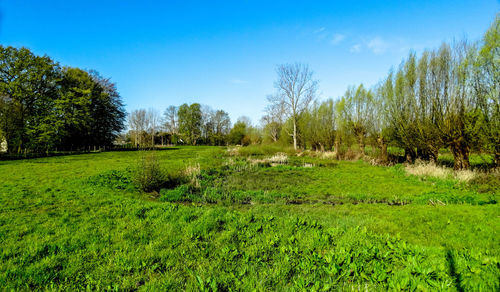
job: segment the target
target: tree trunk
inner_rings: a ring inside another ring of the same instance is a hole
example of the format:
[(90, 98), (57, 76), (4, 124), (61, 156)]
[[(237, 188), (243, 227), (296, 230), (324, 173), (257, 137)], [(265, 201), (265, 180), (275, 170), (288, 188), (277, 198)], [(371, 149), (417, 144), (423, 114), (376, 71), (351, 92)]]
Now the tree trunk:
[(359, 147), (362, 155), (364, 156), (365, 154), (365, 150), (364, 135), (360, 135), (359, 138)]
[(495, 147), (495, 155), (494, 159), (495, 167), (500, 167), (500, 138), (499, 140)]
[(457, 170), (468, 169), (470, 166), (469, 157), (470, 149), (468, 146), (463, 144), (464, 143), (456, 142), (458, 143), (453, 143), (450, 147), (454, 157), (454, 169)]
[(405, 158), (406, 162), (411, 163), (413, 163), (415, 159), (416, 155), (414, 149), (409, 148), (405, 148)]
[(380, 158), (383, 163), (386, 163), (388, 160), (387, 144), (386, 144), (385, 140), (382, 136), (380, 137), (379, 137), (377, 141), (378, 141), (381, 151)]
[(340, 160), (340, 139), (336, 139), (335, 141), (335, 145), (336, 157), (337, 160)]
[(296, 122), (294, 119), (293, 124), (293, 137), (294, 149), (297, 150), (297, 129)]

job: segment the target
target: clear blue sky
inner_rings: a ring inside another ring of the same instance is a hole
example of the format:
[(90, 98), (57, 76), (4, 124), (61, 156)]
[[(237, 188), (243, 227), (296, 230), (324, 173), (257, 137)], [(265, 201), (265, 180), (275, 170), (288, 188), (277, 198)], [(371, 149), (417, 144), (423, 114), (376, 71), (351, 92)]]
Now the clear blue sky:
[(442, 42), (465, 36), (473, 40), (479, 39), (489, 26), (500, 9), (498, 1), (266, 1), (55, 1), (1, 0), (0, 41), (1, 45), (26, 46), (38, 54), (47, 54), (64, 65), (96, 70), (116, 83), (129, 111), (134, 109), (154, 107), (162, 111), (169, 105), (197, 102), (228, 111), (233, 121), (241, 115), (249, 116), (254, 123), (258, 122), (266, 105), (266, 95), (274, 92), (275, 68), (280, 63), (300, 62), (309, 64), (320, 83), (320, 99), (341, 96), (348, 85), (362, 82), (371, 87), (386, 75), (391, 66), (397, 66), (410, 49), (420, 52), (425, 48), (435, 48)]

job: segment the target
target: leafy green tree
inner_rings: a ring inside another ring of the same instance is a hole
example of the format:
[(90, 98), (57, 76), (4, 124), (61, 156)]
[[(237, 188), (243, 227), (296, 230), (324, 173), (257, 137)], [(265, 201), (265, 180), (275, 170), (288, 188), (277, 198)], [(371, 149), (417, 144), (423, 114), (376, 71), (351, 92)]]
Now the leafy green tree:
[(212, 122), (214, 127), (213, 135), (214, 141), (213, 145), (224, 145), (226, 142), (226, 137), (229, 133), (231, 128), (231, 121), (228, 113), (222, 110), (217, 110), (213, 116), (212, 118)]
[(247, 134), (247, 125), (244, 121), (238, 120), (233, 126), (229, 133), (229, 142), (234, 145), (240, 145), (249, 144), (249, 142), (244, 143), (242, 142), (245, 142), (244, 139)]
[(71, 149), (76, 149), (83, 146), (88, 146), (90, 142), (92, 118), (91, 112), (92, 92), (95, 85), (94, 81), (86, 71), (76, 68), (70, 68), (68, 67), (63, 69), (63, 77), (60, 83), (61, 94), (55, 103), (55, 117), (59, 117), (62, 124), (60, 131), (61, 137), (61, 146)]
[(482, 130), (481, 140), (483, 148), (487, 151), (494, 154), (495, 165), (500, 167), (500, 17), (498, 14), (494, 21), (485, 34), (478, 50), (474, 58), (470, 81), (473, 92), (478, 97), (478, 102), (482, 115), (484, 124)]
[(25, 48), (18, 48), (0, 46), (0, 124), (1, 130), (7, 142), (9, 152), (28, 150), (37, 151), (46, 150), (53, 146), (58, 127), (56, 119), (47, 118), (54, 109), (54, 101), (58, 95), (58, 88), (57, 84), (60, 77), (60, 70), (58, 65), (47, 56), (37, 56)]
[(374, 98), (371, 90), (366, 90), (361, 83), (356, 89), (352, 88), (349, 88), (344, 95), (345, 103), (344, 108), (343, 108), (348, 126), (356, 138), (357, 138), (359, 147), (362, 154), (365, 154), (365, 145), (367, 134), (368, 134), (373, 121)]
[(305, 139), (304, 144), (309, 144), (313, 150), (319, 150), (323, 151), (327, 150), (331, 150), (334, 144), (336, 127), (335, 126), (335, 111), (333, 99), (329, 99), (322, 102), (314, 102), (310, 110), (305, 112), (301, 118), (301, 131)]
[(387, 162), (389, 158), (387, 148), (393, 134), (394, 129), (391, 128), (389, 107), (388, 105), (394, 97), (393, 78), (393, 74), (391, 70), (388, 77), (376, 88), (374, 99), (374, 114), (373, 125), (371, 128), (371, 133), (380, 148), (380, 159), (382, 163)]
[(91, 113), (91, 140), (90, 145), (111, 145), (119, 133), (125, 128), (124, 124), (126, 119), (126, 112), (124, 108), (123, 102), (115, 84), (108, 78), (102, 77), (96, 70), (91, 70), (89, 73), (95, 83), (92, 94)]
[(193, 145), (196, 145), (198, 141), (201, 136), (202, 116), (201, 106), (197, 102), (190, 105), (184, 104), (179, 107), (178, 111), (179, 127), (179, 131), (182, 137), (184, 137), (186, 143)]

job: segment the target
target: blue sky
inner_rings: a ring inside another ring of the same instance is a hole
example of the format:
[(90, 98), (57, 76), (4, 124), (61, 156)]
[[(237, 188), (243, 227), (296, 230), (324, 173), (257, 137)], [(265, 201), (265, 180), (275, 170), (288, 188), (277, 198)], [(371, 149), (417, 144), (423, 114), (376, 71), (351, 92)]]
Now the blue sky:
[(309, 64), (320, 83), (319, 99), (336, 98), (344, 93), (348, 85), (363, 83), (370, 86), (384, 78), (391, 67), (398, 65), (411, 48), (420, 53), (423, 49), (437, 47), (442, 42), (465, 36), (472, 40), (478, 40), (489, 26), (500, 9), (499, 1), (243, 1), (32, 1), (0, 0), (0, 41), (1, 45), (26, 46), (38, 54), (47, 54), (64, 65), (96, 70), (116, 83), (129, 111), (139, 108), (156, 108), (162, 111), (169, 105), (197, 102), (226, 110), (234, 121), (241, 115), (249, 116), (254, 123), (258, 122), (266, 105), (266, 95), (274, 92), (277, 64), (299, 62)]

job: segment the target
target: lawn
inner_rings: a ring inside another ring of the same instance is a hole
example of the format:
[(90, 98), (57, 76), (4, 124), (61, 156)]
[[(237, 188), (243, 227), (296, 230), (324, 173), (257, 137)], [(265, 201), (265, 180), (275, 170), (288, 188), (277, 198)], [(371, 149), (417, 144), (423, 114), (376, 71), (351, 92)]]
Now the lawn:
[(181, 173), (187, 168), (199, 169), (186, 180), (151, 193), (141, 192), (134, 182), (134, 174), (141, 160), (151, 154), (137, 151), (97, 153), (0, 162), (0, 286), (5, 289), (92, 290), (177, 290), (352, 290), (500, 290), (500, 217), (498, 181), (488, 181), (486, 185), (460, 182), (456, 180), (409, 176), (401, 165), (387, 167), (371, 165), (363, 161), (339, 161), (308, 157), (289, 157), (286, 163), (273, 164), (262, 160), (272, 154), (263, 150), (249, 159), (241, 156), (230, 156), (225, 148), (199, 146), (173, 148), (155, 151), (154, 157), (168, 173)]

